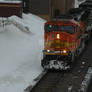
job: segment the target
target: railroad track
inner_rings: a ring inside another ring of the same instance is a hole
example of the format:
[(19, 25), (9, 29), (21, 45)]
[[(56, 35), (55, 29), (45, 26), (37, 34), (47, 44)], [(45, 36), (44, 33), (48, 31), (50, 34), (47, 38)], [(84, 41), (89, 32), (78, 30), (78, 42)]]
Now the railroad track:
[(63, 76), (64, 72), (62, 71), (63, 72), (59, 71), (48, 71), (47, 73), (40, 81), (30, 92), (52, 92), (53, 88), (55, 88), (57, 85), (59, 81)]
[[(29, 92), (87, 92), (82, 90), (81, 91), (81, 86), (83, 82), (85, 79), (85, 75), (87, 74), (89, 66), (90, 67), (92, 67), (92, 53), (91, 55), (92, 51), (92, 43), (90, 40), (90, 42), (86, 49), (85, 50), (75, 62), (77, 62), (73, 64), (73, 66), (72, 70), (68, 71), (48, 71), (39, 81)], [(85, 85), (84, 83), (83, 85)]]

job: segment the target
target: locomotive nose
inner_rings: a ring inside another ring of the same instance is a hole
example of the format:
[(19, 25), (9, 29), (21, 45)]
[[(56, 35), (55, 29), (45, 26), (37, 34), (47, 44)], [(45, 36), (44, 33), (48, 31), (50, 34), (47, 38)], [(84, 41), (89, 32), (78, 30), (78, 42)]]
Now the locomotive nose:
[(68, 42), (69, 44), (68, 40), (69, 42), (69, 37), (65, 34), (67, 33), (56, 33), (55, 36), (54, 40), (52, 40), (51, 44), (51, 48), (59, 49), (68, 48)]
[(49, 33), (47, 40), (45, 42), (45, 48), (48, 49), (57, 51), (61, 51), (63, 49), (71, 49), (73, 46), (73, 41), (72, 40), (73, 36), (65, 32), (55, 32), (50, 34)]
[(51, 48), (60, 49), (68, 47), (67, 46), (66, 42), (65, 42), (61, 40), (54, 40), (51, 45)]

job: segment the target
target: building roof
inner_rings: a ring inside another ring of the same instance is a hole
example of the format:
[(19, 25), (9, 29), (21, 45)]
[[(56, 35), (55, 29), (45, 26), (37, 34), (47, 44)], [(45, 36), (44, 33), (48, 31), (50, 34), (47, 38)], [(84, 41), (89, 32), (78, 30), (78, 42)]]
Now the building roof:
[(18, 3), (22, 2), (22, 0), (0, 0), (1, 3)]

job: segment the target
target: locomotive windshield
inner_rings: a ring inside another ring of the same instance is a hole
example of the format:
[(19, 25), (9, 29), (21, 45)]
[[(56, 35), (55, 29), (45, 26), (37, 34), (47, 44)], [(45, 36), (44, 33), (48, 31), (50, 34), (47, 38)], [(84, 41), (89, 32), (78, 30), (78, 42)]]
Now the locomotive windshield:
[(62, 32), (66, 32), (70, 34), (73, 34), (75, 31), (75, 27), (73, 26), (67, 26), (61, 25), (61, 26), (49, 24), (45, 26), (46, 33), (47, 32), (58, 31)]
[(46, 32), (57, 31), (58, 29), (58, 25), (53, 25), (49, 24), (45, 26), (45, 28)]
[(60, 29), (62, 31), (72, 34), (75, 32), (75, 27), (73, 26), (61, 26)]

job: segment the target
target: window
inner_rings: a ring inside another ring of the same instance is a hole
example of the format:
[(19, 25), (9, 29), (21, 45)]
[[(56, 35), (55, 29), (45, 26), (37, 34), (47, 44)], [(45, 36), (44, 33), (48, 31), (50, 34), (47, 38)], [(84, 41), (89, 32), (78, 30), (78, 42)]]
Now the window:
[(73, 34), (75, 31), (75, 27), (73, 26), (62, 26), (61, 25), (60, 30), (66, 32), (70, 34)]
[(45, 26), (45, 28), (46, 32), (57, 31), (58, 29), (58, 25), (53, 25), (49, 24)]

